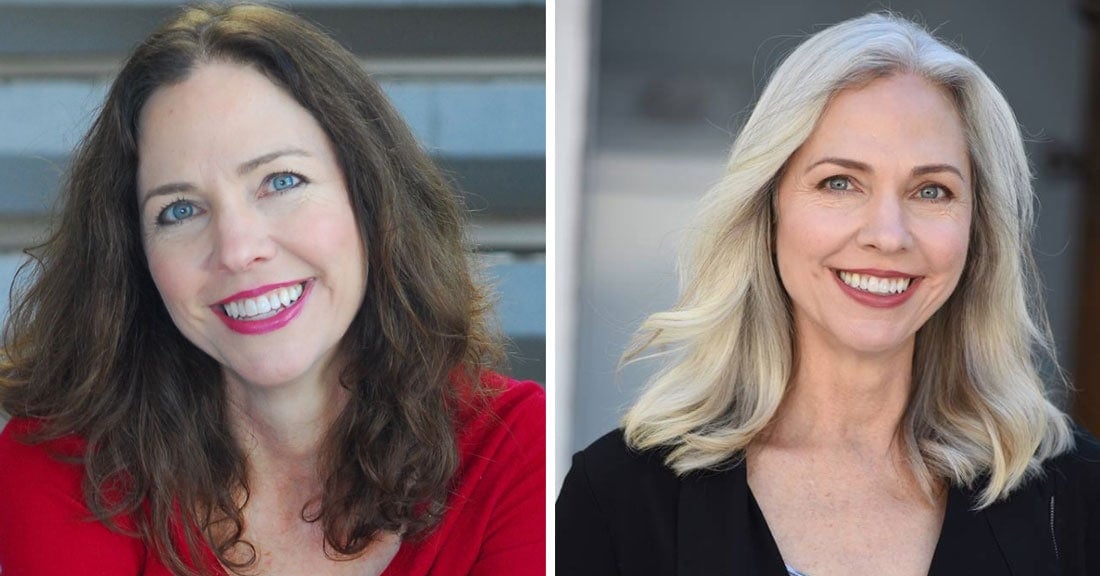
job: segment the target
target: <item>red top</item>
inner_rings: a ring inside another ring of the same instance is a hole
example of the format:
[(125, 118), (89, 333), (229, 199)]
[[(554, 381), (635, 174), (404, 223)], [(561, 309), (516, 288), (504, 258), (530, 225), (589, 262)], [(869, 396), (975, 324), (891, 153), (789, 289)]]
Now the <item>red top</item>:
[[(466, 422), (458, 437), (461, 462), (443, 520), (428, 536), (414, 543), (404, 542), (383, 576), (449, 575), (453, 574), (534, 576), (545, 574), (545, 394), (541, 387), (531, 382), (517, 382), (500, 377), (486, 379), (503, 387), (487, 409)], [(83, 471), (79, 465), (62, 463), (52, 453), (79, 454), (84, 442), (73, 436), (29, 447), (16, 438), (36, 426), (34, 420), (13, 419), (0, 434), (0, 573), (4, 576), (123, 576), (127, 575), (170, 576), (170, 572), (141, 540), (112, 532), (91, 517), (81, 490)], [(209, 549), (203, 551), (209, 574), (226, 575)], [(133, 519), (121, 518), (120, 525), (132, 529)]]

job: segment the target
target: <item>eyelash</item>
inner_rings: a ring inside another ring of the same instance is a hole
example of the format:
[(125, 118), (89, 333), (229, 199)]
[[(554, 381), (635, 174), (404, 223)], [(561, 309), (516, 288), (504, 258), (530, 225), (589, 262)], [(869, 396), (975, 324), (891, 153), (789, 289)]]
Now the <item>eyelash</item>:
[[(187, 204), (192, 206), (194, 210), (199, 211), (198, 207), (192, 202), (182, 197), (177, 197), (166, 204), (158, 211), (155, 219), (155, 223), (158, 228), (178, 225), (183, 223), (195, 216), (195, 214), (183, 219), (177, 220), (166, 220), (165, 215), (170, 208), (179, 204)], [(277, 178), (288, 176), (294, 177), (297, 181), (294, 185), (278, 190), (271, 189), (264, 192), (274, 194), (281, 194), (296, 189), (309, 182), (304, 176), (295, 172), (285, 170), (283, 171), (273, 172), (263, 179), (263, 185), (269, 188)]]
[[(930, 202), (941, 202), (952, 199), (955, 195), (951, 189), (940, 184), (926, 183), (916, 188), (918, 199), (926, 200)], [(820, 181), (817, 185), (817, 189), (833, 192), (850, 192), (853, 185), (850, 177), (842, 175), (832, 175)], [(929, 199), (919, 198), (919, 192), (928, 188), (937, 188), (943, 192), (943, 196), (939, 198)], [(829, 188), (828, 183), (837, 180), (841, 180), (847, 183), (849, 188), (845, 190)]]
[[(821, 190), (826, 190), (834, 192), (848, 192), (853, 185), (851, 180), (849, 177), (840, 175), (832, 175), (822, 180), (817, 184), (817, 188)], [(843, 181), (848, 185), (849, 189), (843, 190), (829, 188), (828, 184), (832, 181), (836, 181), (837, 180)]]
[(937, 188), (943, 192), (943, 196), (939, 198), (929, 199), (920, 198), (932, 202), (942, 202), (953, 199), (955, 196), (951, 189), (943, 185), (928, 183), (917, 188), (917, 192), (918, 198), (921, 191), (930, 188)]
[(157, 213), (155, 220), (155, 224), (157, 228), (173, 226), (181, 224), (194, 217), (194, 215), (184, 219), (178, 220), (166, 220), (165, 217), (169, 209), (176, 205), (185, 204), (191, 205), (196, 212), (199, 208), (192, 202), (182, 197), (177, 197), (170, 202), (164, 205)]
[(287, 188), (280, 190), (270, 190), (271, 193), (280, 194), (300, 187), (310, 182), (309, 180), (300, 174), (289, 170), (284, 170), (282, 171), (274, 172), (270, 174), (264, 179), (263, 184), (269, 186), (279, 177), (291, 176), (297, 179), (297, 183)]

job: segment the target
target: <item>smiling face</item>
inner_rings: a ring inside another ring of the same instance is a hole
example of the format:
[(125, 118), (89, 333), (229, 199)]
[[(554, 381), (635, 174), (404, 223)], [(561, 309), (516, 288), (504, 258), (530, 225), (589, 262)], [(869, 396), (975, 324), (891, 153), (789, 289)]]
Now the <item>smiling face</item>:
[(810, 337), (835, 350), (874, 354), (894, 352), (912, 344), (916, 331), (943, 305), (957, 285), (966, 261), (973, 202), (973, 181), (963, 124), (947, 92), (914, 75), (893, 75), (839, 93), (830, 101), (811, 136), (789, 161), (779, 184), (777, 205), (776, 258), (781, 279), (792, 301), (796, 332), (801, 343)]
[(141, 111), (139, 136), (138, 203), (149, 270), (172, 319), (184, 336), (220, 363), (228, 379), (268, 387), (304, 378), (321, 378), (365, 296), (366, 257), (342, 173), (327, 134), (306, 109), (255, 69), (237, 64), (211, 63), (199, 65), (183, 82), (156, 90)]

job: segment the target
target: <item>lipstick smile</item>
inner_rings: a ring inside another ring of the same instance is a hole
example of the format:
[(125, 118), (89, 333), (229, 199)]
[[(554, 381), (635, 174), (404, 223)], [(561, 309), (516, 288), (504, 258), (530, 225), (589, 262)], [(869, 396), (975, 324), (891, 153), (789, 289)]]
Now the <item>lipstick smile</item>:
[(893, 271), (867, 270), (841, 270), (833, 269), (833, 276), (843, 292), (861, 304), (876, 308), (893, 308), (901, 305), (909, 299), (918, 287), (923, 277), (911, 276)]
[(232, 330), (241, 334), (252, 335), (264, 334), (280, 329), (297, 317), (311, 292), (313, 281), (310, 279), (264, 286), (240, 292), (211, 306), (215, 314)]

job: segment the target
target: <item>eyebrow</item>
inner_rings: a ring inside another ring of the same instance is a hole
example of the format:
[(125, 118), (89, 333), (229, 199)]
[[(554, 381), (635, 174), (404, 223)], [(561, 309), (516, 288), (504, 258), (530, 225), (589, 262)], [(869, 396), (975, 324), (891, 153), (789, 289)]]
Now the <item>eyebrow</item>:
[[(859, 161), (844, 158), (832, 157), (826, 157), (814, 163), (807, 168), (806, 173), (819, 165), (826, 164), (832, 164), (851, 169), (866, 172), (874, 172), (870, 165)], [(965, 182), (967, 180), (962, 173), (960, 169), (951, 164), (943, 163), (931, 164), (914, 167), (911, 171), (911, 176), (920, 176), (928, 174), (947, 172), (952, 173), (956, 175)]]
[[(311, 157), (311, 153), (299, 148), (289, 148), (268, 153), (242, 163), (238, 166), (236, 172), (238, 176), (243, 176), (266, 164), (284, 156), (294, 156)], [(186, 182), (175, 182), (157, 186), (144, 195), (141, 201), (142, 210), (151, 198), (158, 196), (177, 194), (196, 190), (196, 185)]]

